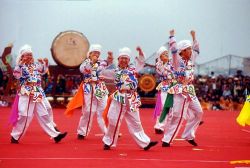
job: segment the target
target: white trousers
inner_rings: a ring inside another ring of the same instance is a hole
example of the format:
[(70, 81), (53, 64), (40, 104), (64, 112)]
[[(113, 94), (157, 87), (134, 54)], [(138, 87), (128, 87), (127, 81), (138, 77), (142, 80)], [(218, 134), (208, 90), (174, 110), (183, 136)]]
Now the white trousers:
[(56, 127), (57, 126), (55, 122), (54, 123), (53, 111), (50, 103), (47, 98), (46, 96), (43, 100), (45, 106), (48, 112), (50, 118), (53, 123), (53, 126)]
[(53, 123), (49, 116), (45, 106), (43, 102), (32, 102), (32, 99), (28, 96), (19, 96), (18, 109), (19, 116), (18, 120), (16, 124), (13, 128), (11, 134), (11, 135), (14, 139), (19, 140), (25, 133), (29, 125), (32, 120), (34, 115), (36, 115), (37, 118), (40, 125), (45, 132), (50, 136), (54, 138), (60, 134), (60, 132), (57, 132), (54, 128)]
[[(165, 119), (161, 124), (159, 121), (160, 116), (158, 116), (156, 120), (156, 122), (154, 126), (155, 129), (158, 129), (164, 131), (165, 125), (166, 127), (167, 117)], [(165, 102), (167, 96), (167, 92), (162, 92), (161, 90), (161, 96), (160, 94), (161, 98), (161, 108), (162, 106), (161, 112), (162, 112)]]
[(166, 124), (164, 136), (162, 140), (164, 142), (171, 143), (174, 139), (177, 134), (184, 119), (187, 119), (187, 123), (186, 123), (184, 131), (181, 137), (187, 140), (191, 140), (195, 138), (195, 134), (200, 122), (202, 118), (203, 112), (200, 104), (198, 99), (192, 100), (190, 98), (186, 98), (184, 97), (180, 94), (177, 95), (174, 95), (174, 103), (170, 113), (167, 119), (167, 124)]
[(131, 135), (139, 147), (143, 148), (147, 146), (150, 142), (150, 138), (144, 133), (140, 119), (139, 113), (139, 109), (135, 112), (131, 112), (128, 103), (124, 105), (114, 100), (112, 100), (108, 113), (108, 117), (109, 123), (107, 132), (104, 136), (103, 138), (103, 142), (107, 145), (114, 147), (116, 147), (117, 143), (120, 126), (122, 122), (122, 119), (125, 118), (130, 135)]
[(103, 119), (102, 114), (104, 110), (107, 103), (108, 96), (106, 96), (99, 100), (92, 94), (94, 93), (89, 93), (91, 94), (84, 94), (84, 101), (85, 99), (84, 105), (82, 108), (82, 115), (81, 115), (77, 131), (77, 134), (81, 135), (86, 136), (88, 135), (91, 129), (92, 125), (93, 117), (96, 112), (97, 115), (97, 121), (100, 128), (103, 134), (105, 134), (107, 130), (105, 123)]
[(187, 140), (191, 140), (195, 138), (195, 134), (198, 127), (202, 119), (203, 113), (203, 111), (200, 103), (197, 97), (195, 100), (191, 100), (189, 103), (189, 105), (187, 111), (188, 116), (185, 128), (183, 133), (182, 134), (182, 138), (186, 139)]

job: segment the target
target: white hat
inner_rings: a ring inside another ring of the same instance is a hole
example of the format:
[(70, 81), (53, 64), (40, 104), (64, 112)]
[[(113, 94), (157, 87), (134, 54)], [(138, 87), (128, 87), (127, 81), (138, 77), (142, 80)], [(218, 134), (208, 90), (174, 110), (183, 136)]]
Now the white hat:
[(165, 46), (161, 46), (157, 52), (156, 53), (157, 58), (159, 58), (163, 52), (168, 51), (168, 50)]
[(190, 40), (184, 40), (180, 41), (177, 45), (178, 51), (179, 54), (182, 50), (184, 50), (192, 46), (192, 44)]
[(130, 60), (131, 51), (128, 47), (124, 47), (120, 49), (119, 48), (119, 52), (118, 59), (120, 56), (129, 58)]
[(90, 49), (89, 47), (88, 55), (89, 57), (89, 53), (94, 52), (92, 51), (97, 51), (101, 53), (102, 47), (100, 44), (91, 44)]
[(19, 54), (16, 59), (16, 64), (18, 65), (22, 56), (26, 53), (32, 53), (32, 49), (30, 45), (26, 44), (20, 48), (19, 53)]

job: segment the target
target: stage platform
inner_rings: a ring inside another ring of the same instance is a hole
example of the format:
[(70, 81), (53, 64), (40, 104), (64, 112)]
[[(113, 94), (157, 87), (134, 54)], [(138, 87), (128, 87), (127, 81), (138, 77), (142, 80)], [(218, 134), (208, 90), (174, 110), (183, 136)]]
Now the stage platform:
[(243, 168), (250, 167), (250, 127), (240, 127), (235, 120), (239, 112), (235, 111), (204, 111), (204, 124), (199, 127), (196, 139), (198, 146), (194, 147), (189, 144), (178, 136), (177, 138), (169, 148), (162, 148), (161, 143), (162, 135), (156, 135), (153, 128), (154, 122), (152, 114), (153, 108), (141, 108), (140, 113), (143, 127), (146, 133), (150, 136), (152, 140), (158, 140), (159, 144), (148, 151), (144, 151), (137, 146), (129, 134), (125, 121), (123, 121), (121, 129), (122, 137), (119, 138), (117, 148), (107, 151), (103, 151), (102, 135), (97, 125), (96, 117), (93, 123), (93, 127), (89, 136), (82, 141), (77, 140), (76, 130), (80, 116), (80, 110), (76, 110), (73, 116), (69, 118), (63, 114), (66, 109), (60, 108), (54, 108), (54, 117), (59, 129), (63, 131), (68, 131), (67, 137), (58, 144), (55, 144), (52, 139), (43, 132), (35, 117), (25, 136), (21, 138), (19, 144), (10, 144), (10, 136), (11, 126), (7, 123), (10, 112), (10, 108), (4, 108), (0, 107), (0, 168), (59, 168), (78, 168), (89, 167), (94, 168), (98, 167), (102, 168), (123, 167), (132, 168), (130, 167), (141, 168), (192, 168)]

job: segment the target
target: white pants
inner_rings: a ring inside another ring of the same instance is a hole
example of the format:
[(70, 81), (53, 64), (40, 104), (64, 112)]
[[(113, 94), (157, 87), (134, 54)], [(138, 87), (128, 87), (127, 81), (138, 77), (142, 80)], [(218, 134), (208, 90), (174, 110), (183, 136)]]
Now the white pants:
[[(160, 116), (158, 116), (156, 120), (156, 122), (154, 126), (155, 129), (158, 129), (164, 131), (164, 127), (165, 129), (167, 118), (166, 120), (167, 116), (161, 124), (159, 121)], [(162, 112), (165, 102), (167, 96), (167, 92), (162, 92), (161, 90), (161, 96), (160, 94), (161, 98), (161, 108), (162, 106), (161, 112)]]
[(60, 133), (55, 130), (52, 122), (49, 115), (43, 102), (32, 102), (31, 98), (28, 96), (19, 96), (18, 109), (19, 117), (17, 122), (15, 126), (14, 126), (12, 130), (11, 135), (14, 139), (19, 140), (25, 133), (29, 125), (32, 120), (34, 115), (36, 115), (37, 118), (40, 125), (43, 129), (49, 136), (54, 137), (58, 136)]
[(103, 134), (105, 134), (107, 130), (105, 123), (103, 119), (102, 114), (104, 110), (107, 103), (108, 96), (103, 97), (101, 100), (98, 100), (93, 93), (89, 93), (91, 94), (84, 94), (84, 98), (85, 102), (83, 107), (82, 108), (82, 116), (80, 117), (79, 126), (78, 124), (77, 134), (81, 135), (86, 136), (88, 135), (91, 129), (92, 125), (93, 117), (96, 112), (97, 116), (97, 121), (100, 128)]
[(191, 140), (195, 138), (195, 134), (201, 120), (203, 112), (200, 104), (198, 100), (191, 100), (190, 98), (186, 98), (179, 94), (178, 95), (174, 95), (174, 102), (173, 107), (169, 116), (168, 117), (166, 126), (164, 136), (162, 140), (164, 142), (171, 143), (172, 141), (178, 133), (179, 130), (183, 120), (187, 118), (187, 121), (184, 132), (183, 131), (182, 138), (183, 138), (187, 140)]
[(141, 124), (139, 113), (139, 109), (135, 112), (131, 112), (128, 104), (124, 105), (114, 100), (112, 100), (108, 113), (108, 115), (109, 123), (107, 132), (103, 138), (103, 142), (107, 145), (114, 147), (116, 147), (117, 143), (120, 126), (123, 118), (124, 116), (130, 134), (138, 145), (142, 148), (146, 147), (150, 142), (150, 138), (145, 134)]
[(187, 140), (191, 140), (195, 138), (195, 134), (200, 122), (201, 122), (203, 114), (203, 111), (200, 103), (197, 97), (195, 100), (191, 100), (189, 103), (188, 109), (187, 112), (188, 116), (187, 121), (184, 132), (182, 134), (182, 138), (186, 139)]
[(57, 126), (55, 122), (54, 121), (53, 113), (51, 105), (46, 96), (43, 100), (45, 106), (48, 112), (50, 118), (52, 122), (54, 127), (56, 127)]

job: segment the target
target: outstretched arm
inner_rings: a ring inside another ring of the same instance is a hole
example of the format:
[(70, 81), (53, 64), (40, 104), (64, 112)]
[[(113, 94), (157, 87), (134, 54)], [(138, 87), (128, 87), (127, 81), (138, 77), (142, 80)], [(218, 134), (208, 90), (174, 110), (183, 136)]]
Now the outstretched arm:
[(5, 47), (3, 52), (2, 55), (2, 59), (4, 64), (7, 64), (6, 59), (7, 55), (11, 54), (11, 51), (13, 47), (13, 44), (11, 43), (6, 46), (8, 47)]
[(192, 49), (193, 49), (192, 59), (193, 65), (195, 62), (196, 58), (199, 54), (200, 52), (199, 48), (199, 44), (196, 38), (196, 32), (193, 30), (191, 30), (190, 33), (192, 37), (193, 43)]
[(175, 37), (175, 30), (173, 29), (169, 31), (170, 36), (169, 37), (169, 49), (171, 50), (173, 62), (172, 63), (175, 70), (178, 70), (179, 66), (179, 60), (177, 52), (178, 50)]
[(135, 58), (136, 64), (136, 71), (138, 72), (142, 69), (144, 68), (145, 63), (145, 59), (144, 54), (140, 46), (139, 45), (136, 49), (138, 52), (139, 56)]

